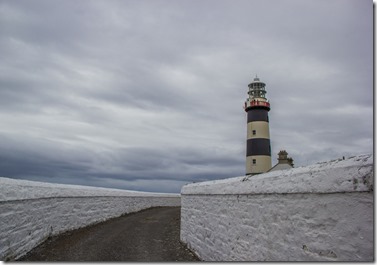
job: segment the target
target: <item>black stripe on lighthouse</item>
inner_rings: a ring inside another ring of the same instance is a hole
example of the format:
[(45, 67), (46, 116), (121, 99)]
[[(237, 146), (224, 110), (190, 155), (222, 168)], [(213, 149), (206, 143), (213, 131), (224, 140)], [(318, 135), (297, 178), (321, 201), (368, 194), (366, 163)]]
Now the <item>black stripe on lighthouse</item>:
[(254, 110), (249, 110), (247, 113), (247, 122), (260, 121), (264, 121), (269, 122), (268, 115), (268, 111), (265, 109), (252, 109)]
[(246, 156), (251, 156), (262, 155), (271, 156), (271, 150), (270, 143), (270, 139), (260, 138), (253, 138), (251, 139), (247, 139), (247, 147)]

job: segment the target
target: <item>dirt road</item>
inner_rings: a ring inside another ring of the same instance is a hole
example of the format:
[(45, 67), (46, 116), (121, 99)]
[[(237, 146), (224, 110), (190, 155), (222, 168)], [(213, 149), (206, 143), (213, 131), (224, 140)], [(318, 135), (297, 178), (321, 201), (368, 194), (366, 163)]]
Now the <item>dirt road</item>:
[(181, 244), (179, 240), (180, 226), (180, 207), (158, 207), (130, 214), (88, 227), (75, 230), (51, 238), (24, 256), (18, 261), (151, 261), (155, 262), (162, 261), (198, 261), (197, 257)]

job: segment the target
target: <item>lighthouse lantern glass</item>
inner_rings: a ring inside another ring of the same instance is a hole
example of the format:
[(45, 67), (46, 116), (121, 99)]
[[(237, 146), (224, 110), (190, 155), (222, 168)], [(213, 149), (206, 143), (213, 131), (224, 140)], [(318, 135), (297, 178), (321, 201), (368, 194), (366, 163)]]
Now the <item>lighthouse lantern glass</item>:
[(254, 82), (250, 84), (249, 85), (249, 90), (248, 94), (250, 95), (250, 98), (265, 98), (265, 94), (267, 93), (265, 89), (265, 84), (261, 82)]

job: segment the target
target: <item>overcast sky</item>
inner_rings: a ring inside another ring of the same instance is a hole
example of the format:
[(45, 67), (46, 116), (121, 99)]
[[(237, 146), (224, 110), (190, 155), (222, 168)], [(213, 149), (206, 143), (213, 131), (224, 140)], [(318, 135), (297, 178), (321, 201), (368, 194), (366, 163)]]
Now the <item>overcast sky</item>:
[(267, 97), (272, 105), (269, 114), (273, 165), (276, 164), (279, 150), (285, 149), (294, 160), (296, 167), (347, 156), (373, 152), (373, 3), (369, 0), (121, 0), (86, 1), (63, 0), (0, 1), (0, 176), (51, 182), (162, 192), (179, 192), (183, 184), (245, 175), (246, 139), (246, 114), (243, 109), (249, 84), (256, 75), (266, 84)]

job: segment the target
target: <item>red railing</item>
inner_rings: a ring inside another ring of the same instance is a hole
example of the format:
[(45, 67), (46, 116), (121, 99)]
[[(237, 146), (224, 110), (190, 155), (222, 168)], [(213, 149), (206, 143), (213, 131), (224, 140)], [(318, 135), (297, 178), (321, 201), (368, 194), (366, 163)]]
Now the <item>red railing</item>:
[(261, 101), (253, 100), (250, 105), (253, 106), (261, 106), (270, 107), (270, 106), (269, 102)]
[[(263, 101), (253, 100), (249, 102), (245, 102), (245, 108), (253, 107), (257, 106), (261, 106), (270, 108), (270, 103), (265, 101)], [(250, 104), (247, 104), (248, 103)]]

